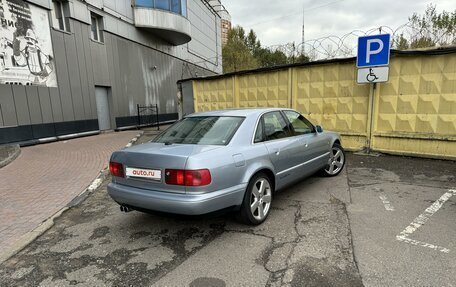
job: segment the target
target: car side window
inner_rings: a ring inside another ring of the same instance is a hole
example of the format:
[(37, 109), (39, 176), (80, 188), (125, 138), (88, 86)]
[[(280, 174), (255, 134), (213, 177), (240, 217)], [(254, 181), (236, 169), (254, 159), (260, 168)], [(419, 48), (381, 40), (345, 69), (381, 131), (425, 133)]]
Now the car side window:
[(263, 123), (262, 119), (260, 119), (257, 126), (256, 133), (255, 131), (254, 143), (258, 143), (264, 141)]
[(266, 113), (263, 117), (264, 129), (264, 135), (267, 140), (272, 140), (284, 138), (291, 136), (291, 133), (289, 129), (285, 120), (279, 111), (275, 112)]
[(296, 112), (287, 110), (284, 112), (294, 131), (295, 135), (300, 135), (312, 133), (315, 131), (313, 125), (305, 118), (300, 114)]

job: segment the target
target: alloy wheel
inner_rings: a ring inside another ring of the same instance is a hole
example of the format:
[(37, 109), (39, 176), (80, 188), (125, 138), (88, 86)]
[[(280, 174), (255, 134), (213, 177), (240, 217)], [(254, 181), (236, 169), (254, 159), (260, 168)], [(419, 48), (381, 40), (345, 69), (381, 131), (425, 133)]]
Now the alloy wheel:
[(270, 209), (272, 196), (272, 193), (269, 181), (264, 178), (259, 178), (252, 187), (250, 202), (250, 207), (251, 213), (255, 219), (260, 221), (264, 219), (267, 215)]
[(343, 167), (345, 161), (345, 157), (344, 153), (340, 147), (336, 146), (334, 146), (331, 150), (330, 159), (329, 159), (327, 167), (325, 168), (325, 172), (329, 175), (333, 175), (338, 174)]

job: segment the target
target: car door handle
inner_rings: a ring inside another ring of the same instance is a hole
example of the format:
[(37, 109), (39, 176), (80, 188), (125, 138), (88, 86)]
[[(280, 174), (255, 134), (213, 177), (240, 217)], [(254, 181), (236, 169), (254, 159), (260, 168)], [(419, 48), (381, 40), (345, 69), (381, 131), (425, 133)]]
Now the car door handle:
[(273, 152), (274, 154), (279, 155), (280, 153), (280, 149), (274, 149)]

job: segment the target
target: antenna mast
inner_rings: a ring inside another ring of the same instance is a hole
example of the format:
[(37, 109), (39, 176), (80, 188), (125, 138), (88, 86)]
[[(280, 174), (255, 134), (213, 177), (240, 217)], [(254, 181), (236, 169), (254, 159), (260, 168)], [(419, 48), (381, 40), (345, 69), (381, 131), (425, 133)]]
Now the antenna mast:
[(304, 8), (304, 0), (303, 2), (303, 14), (302, 31), (302, 35), (301, 50), (301, 54), (304, 54), (305, 52), (305, 48), (304, 44), (305, 40), (305, 20), (304, 11), (305, 13)]

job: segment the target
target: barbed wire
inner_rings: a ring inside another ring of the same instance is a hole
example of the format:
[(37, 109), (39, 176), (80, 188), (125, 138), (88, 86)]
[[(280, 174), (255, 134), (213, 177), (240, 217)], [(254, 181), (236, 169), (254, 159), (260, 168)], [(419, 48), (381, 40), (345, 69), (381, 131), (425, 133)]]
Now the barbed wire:
[[(456, 29), (452, 28), (442, 29), (442, 27), (435, 27), (431, 25), (419, 25), (410, 21), (395, 28), (384, 25), (372, 28), (366, 30), (356, 29), (341, 36), (334, 35), (308, 40), (302, 43), (289, 43), (264, 47), (273, 52), (278, 51), (284, 53), (287, 57), (287, 63), (295, 63), (303, 60), (301, 57), (303, 53), (311, 61), (328, 59), (352, 57), (356, 56), (357, 48), (357, 41), (360, 36), (365, 36), (377, 34), (391, 34), (391, 40), (390, 42), (391, 48), (400, 49), (435, 46), (456, 45)], [(205, 73), (200, 69), (213, 70), (214, 66), (211, 60), (215, 59), (218, 63), (222, 63), (222, 54), (217, 56), (195, 61), (195, 59), (186, 59), (182, 66), (181, 78), (189, 77), (196, 77)]]
[[(426, 27), (416, 28), (410, 21), (395, 28), (388, 26), (381, 26), (365, 30), (356, 29), (341, 36), (334, 35), (308, 40), (297, 45), (294, 43), (290, 43), (279, 45), (268, 46), (271, 51), (281, 51), (290, 58), (297, 57), (303, 53), (312, 60), (332, 59), (337, 58), (352, 57), (356, 55), (358, 37), (379, 34), (391, 34), (391, 48), (398, 48), (402, 49), (407, 48), (410, 44), (422, 39), (428, 39), (437, 46), (452, 44), (456, 44), (456, 32), (450, 33), (436, 29), (432, 30)], [(401, 47), (406, 43), (407, 47)]]

